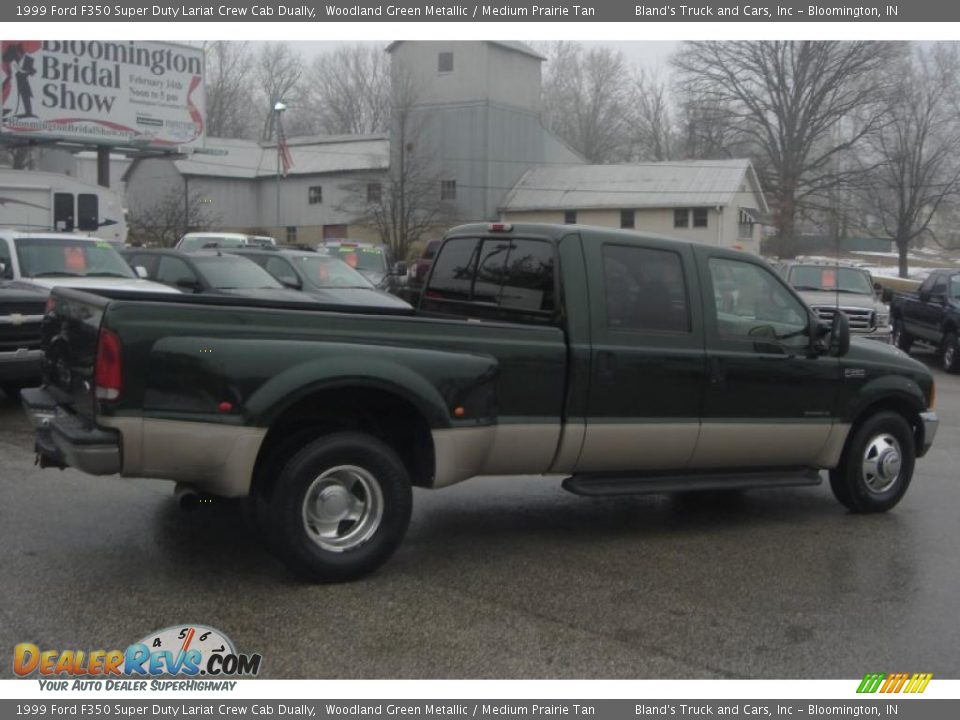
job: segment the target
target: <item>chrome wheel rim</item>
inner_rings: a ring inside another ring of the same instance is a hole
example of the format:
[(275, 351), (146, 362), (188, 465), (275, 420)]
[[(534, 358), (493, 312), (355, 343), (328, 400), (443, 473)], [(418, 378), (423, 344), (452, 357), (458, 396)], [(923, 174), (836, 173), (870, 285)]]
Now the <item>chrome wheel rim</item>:
[(901, 336), (902, 332), (899, 323), (895, 323), (893, 326), (892, 335), (892, 340), (894, 345), (898, 347), (901, 343)]
[(308, 537), (325, 551), (342, 552), (356, 547), (369, 540), (381, 524), (384, 506), (383, 495), (375, 476), (367, 470), (357, 466), (343, 465), (327, 469), (313, 481), (305, 494), (302, 510), (303, 525)]
[(946, 345), (944, 352), (944, 365), (948, 368), (952, 367), (955, 358), (956, 348), (956, 342), (951, 342)]
[(902, 454), (900, 444), (894, 436), (884, 433), (874, 437), (867, 443), (863, 456), (861, 466), (862, 478), (868, 490), (875, 494), (881, 494), (887, 491), (896, 483), (900, 476), (902, 467)]

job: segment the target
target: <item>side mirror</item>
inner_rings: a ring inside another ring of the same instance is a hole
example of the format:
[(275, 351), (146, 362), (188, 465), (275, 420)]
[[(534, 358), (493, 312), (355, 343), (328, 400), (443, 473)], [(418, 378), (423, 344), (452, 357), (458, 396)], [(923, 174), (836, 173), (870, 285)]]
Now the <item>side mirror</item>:
[(200, 292), (200, 286), (197, 281), (183, 278), (176, 281), (175, 285), (179, 289), (186, 291), (195, 293)]
[(930, 298), (930, 292), (926, 290), (919, 291), (919, 298), (923, 303), (929, 302)]
[(287, 278), (276, 278), (286, 289), (300, 290), (302, 286), (300, 281), (295, 279)]
[(832, 325), (829, 336), (828, 351), (831, 356), (836, 357), (843, 357), (848, 353), (850, 345), (850, 337), (849, 320), (847, 316), (844, 312), (837, 310), (834, 316)]
[(760, 325), (751, 329), (748, 334), (753, 340), (753, 347), (755, 352), (771, 354), (786, 354), (785, 349), (778, 339), (775, 328), (771, 325)]
[(0, 279), (7, 279), (6, 276), (7, 267), (5, 263), (4, 262), (0, 262)]
[(135, 266), (135, 271), (138, 277), (142, 279), (148, 279), (148, 272), (144, 266)]
[(390, 274), (398, 276), (403, 276), (407, 275), (408, 271), (408, 267), (406, 262), (402, 261), (397, 261), (393, 266)]

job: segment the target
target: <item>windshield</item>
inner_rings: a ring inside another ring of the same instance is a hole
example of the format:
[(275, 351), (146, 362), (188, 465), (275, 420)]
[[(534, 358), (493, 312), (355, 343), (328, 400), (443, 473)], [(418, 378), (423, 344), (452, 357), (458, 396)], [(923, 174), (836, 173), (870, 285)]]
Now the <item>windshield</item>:
[(365, 277), (344, 262), (336, 258), (327, 256), (307, 256), (294, 259), (304, 274), (314, 286), (322, 288), (370, 288), (374, 286)]
[(240, 238), (227, 236), (205, 235), (206, 236), (184, 237), (179, 243), (177, 249), (184, 251), (189, 251), (202, 249), (206, 246), (213, 246), (227, 248), (231, 248), (242, 247), (246, 245), (246, 241)]
[(869, 274), (862, 270), (853, 268), (819, 265), (815, 266), (794, 266), (791, 270), (789, 277), (790, 283), (797, 291), (823, 291), (870, 295), (874, 292)]
[(368, 271), (381, 273), (386, 272), (386, 260), (382, 248), (373, 247), (338, 246), (329, 249), (332, 255), (341, 259), (351, 267), (361, 271)]
[(58, 277), (112, 277), (133, 278), (137, 277), (113, 246), (109, 242), (98, 240), (83, 240), (65, 237), (26, 237), (15, 239), (15, 243), (22, 277), (27, 278)]
[(195, 257), (192, 259), (199, 270), (210, 285), (217, 289), (243, 289), (282, 288), (281, 284), (266, 271), (248, 259), (232, 255)]

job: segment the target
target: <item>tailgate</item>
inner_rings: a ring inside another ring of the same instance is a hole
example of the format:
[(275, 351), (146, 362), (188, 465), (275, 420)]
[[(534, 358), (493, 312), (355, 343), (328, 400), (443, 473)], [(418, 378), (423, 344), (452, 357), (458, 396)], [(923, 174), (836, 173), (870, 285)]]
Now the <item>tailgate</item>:
[(65, 405), (78, 414), (92, 419), (95, 415), (93, 388), (93, 379), (99, 331), (103, 316), (110, 299), (82, 291), (63, 288), (54, 288), (42, 325), (42, 335), (41, 346), (44, 351), (43, 370), (45, 387), (60, 405)]

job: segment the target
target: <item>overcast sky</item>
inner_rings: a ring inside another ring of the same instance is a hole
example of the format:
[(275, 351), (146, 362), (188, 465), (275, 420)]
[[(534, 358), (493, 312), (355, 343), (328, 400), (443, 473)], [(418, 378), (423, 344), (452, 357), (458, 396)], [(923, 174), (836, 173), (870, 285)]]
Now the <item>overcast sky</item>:
[[(605, 42), (589, 41), (581, 43), (587, 47), (602, 46), (615, 48), (622, 51), (628, 60), (635, 66), (657, 71), (665, 75), (668, 70), (667, 63), (670, 54), (681, 44), (676, 41), (651, 42), (647, 41), (615, 41)], [(326, 41), (291, 42), (306, 55), (310, 56), (333, 49), (339, 45), (356, 43), (342, 43)]]

